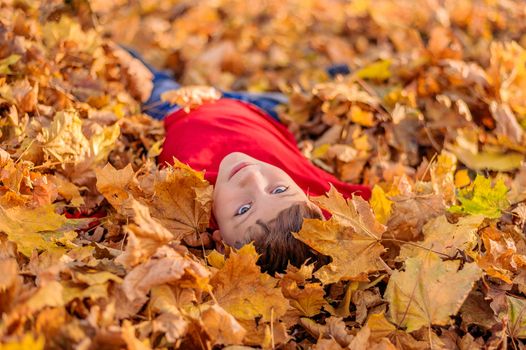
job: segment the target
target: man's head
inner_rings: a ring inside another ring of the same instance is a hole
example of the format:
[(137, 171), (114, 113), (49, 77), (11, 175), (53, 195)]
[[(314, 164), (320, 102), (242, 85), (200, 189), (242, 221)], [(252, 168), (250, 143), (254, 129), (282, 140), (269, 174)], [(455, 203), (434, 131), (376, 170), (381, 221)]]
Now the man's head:
[[(301, 188), (280, 168), (253, 158), (243, 153), (237, 152), (227, 155), (221, 162), (214, 192), (214, 203), (213, 207), (214, 215), (218, 224), (222, 240), (229, 245), (238, 248), (253, 240), (264, 260), (272, 252), (281, 254), (284, 259), (288, 256), (292, 263), (310, 251), (307, 246), (293, 238), (290, 231), (299, 231), (304, 217), (323, 218), (320, 209), (311, 203)], [(292, 258), (293, 251), (298, 252), (299, 256)]]

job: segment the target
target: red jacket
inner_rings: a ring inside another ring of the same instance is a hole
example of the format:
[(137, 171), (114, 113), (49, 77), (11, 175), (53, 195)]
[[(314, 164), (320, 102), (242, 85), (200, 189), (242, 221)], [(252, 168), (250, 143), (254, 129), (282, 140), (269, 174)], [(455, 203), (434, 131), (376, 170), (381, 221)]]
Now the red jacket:
[(229, 99), (221, 99), (215, 102), (207, 103), (189, 112), (180, 109), (165, 118), (166, 138), (162, 152), (159, 157), (160, 163), (171, 162), (173, 157), (197, 170), (205, 170), (205, 178), (214, 185), (218, 172), (219, 165), (224, 156), (236, 151), (245, 153), (257, 159), (274, 165), (282, 169), (309, 195), (323, 195), (329, 188), (331, 183), (346, 197), (350, 197), (353, 192), (368, 200), (371, 194), (369, 186), (348, 184), (339, 180), (334, 176), (315, 166), (301, 154), (296, 144), (294, 137), (283, 124), (278, 122), (257, 107), (240, 101)]

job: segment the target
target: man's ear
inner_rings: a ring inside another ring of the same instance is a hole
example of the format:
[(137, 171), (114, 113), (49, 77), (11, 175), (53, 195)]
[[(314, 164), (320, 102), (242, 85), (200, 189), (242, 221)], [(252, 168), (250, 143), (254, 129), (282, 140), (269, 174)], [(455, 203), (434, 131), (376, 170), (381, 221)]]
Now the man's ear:
[(219, 230), (215, 230), (212, 235), (212, 238), (215, 243), (215, 247), (217, 251), (223, 254), (224, 254), (225, 247), (223, 243), (221, 235)]

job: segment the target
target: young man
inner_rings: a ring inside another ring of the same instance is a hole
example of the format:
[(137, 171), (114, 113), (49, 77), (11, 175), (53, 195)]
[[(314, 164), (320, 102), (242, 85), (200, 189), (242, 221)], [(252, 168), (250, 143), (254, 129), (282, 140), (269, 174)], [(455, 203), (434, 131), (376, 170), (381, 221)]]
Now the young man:
[[(264, 269), (271, 272), (283, 270), (289, 262), (299, 267), (307, 258), (316, 256), (308, 246), (297, 240), (289, 233), (299, 231), (304, 218), (323, 218), (322, 211), (309, 200), (308, 195), (322, 195), (328, 190), (331, 184), (347, 198), (355, 194), (369, 200), (371, 190), (366, 186), (345, 183), (314, 165), (300, 153), (293, 136), (279, 120), (275, 108), (278, 104), (287, 102), (282, 94), (259, 94), (224, 92), (221, 99), (206, 103), (189, 111), (160, 101), (160, 94), (181, 87), (165, 73), (156, 70), (144, 63), (153, 74), (153, 90), (144, 107), (145, 112), (165, 122), (166, 138), (158, 160), (161, 164), (173, 162), (173, 157), (197, 170), (204, 170), (206, 179), (214, 185), (213, 214), (219, 230), (214, 232), (214, 240), (223, 242), (237, 248), (252, 241), (261, 255), (260, 263)], [(141, 59), (136, 53), (129, 52), (137, 58)]]

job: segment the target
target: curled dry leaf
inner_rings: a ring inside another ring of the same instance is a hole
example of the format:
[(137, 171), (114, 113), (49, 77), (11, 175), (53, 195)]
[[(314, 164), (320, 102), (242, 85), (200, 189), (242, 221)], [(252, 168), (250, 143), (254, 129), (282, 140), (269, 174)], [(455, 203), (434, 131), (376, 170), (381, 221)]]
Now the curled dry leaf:
[(192, 109), (196, 108), (205, 103), (216, 101), (221, 97), (221, 93), (216, 88), (205, 86), (188, 86), (165, 92), (161, 95), (161, 99), (171, 104), (181, 106), (187, 113)]
[(207, 290), (208, 286), (209, 272), (200, 264), (176, 251), (172, 248), (166, 246), (158, 249), (156, 253), (147, 261), (133, 268), (125, 277), (122, 287), (129, 301), (134, 304), (140, 304), (146, 302), (147, 298), (147, 294), (153, 286), (169, 283), (176, 283), (189, 288), (195, 288), (203, 290)]
[(128, 267), (132, 267), (146, 260), (156, 252), (158, 248), (169, 242), (173, 239), (173, 234), (169, 231), (151, 216), (148, 207), (135, 200), (131, 200), (130, 208), (133, 213), (133, 223), (126, 225), (125, 229), (128, 234), (126, 248), (124, 252), (114, 260)]

